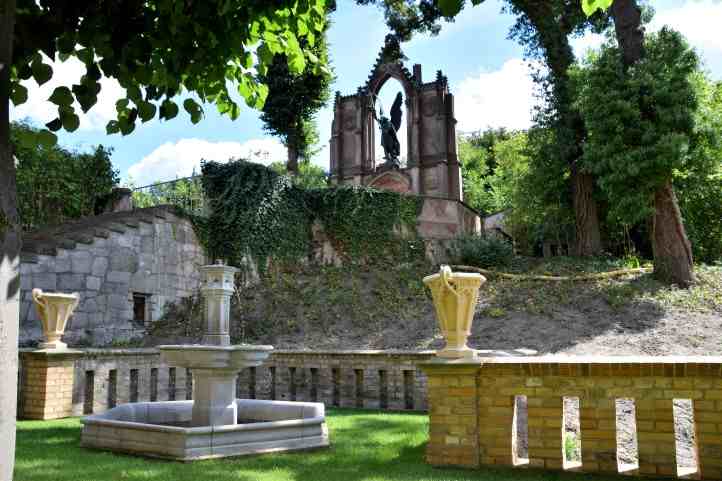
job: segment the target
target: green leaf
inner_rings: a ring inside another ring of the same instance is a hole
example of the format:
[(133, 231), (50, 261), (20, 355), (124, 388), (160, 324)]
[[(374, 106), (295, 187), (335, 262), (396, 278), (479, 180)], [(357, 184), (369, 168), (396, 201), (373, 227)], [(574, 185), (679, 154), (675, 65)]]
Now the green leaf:
[(185, 110), (190, 114), (192, 123), (197, 124), (202, 118), (202, 109), (195, 100), (189, 98), (184, 101), (183, 105)]
[(438, 5), (444, 17), (453, 17), (457, 15), (461, 11), (464, 1), (465, 0), (438, 0)]
[(167, 99), (162, 102), (160, 109), (160, 116), (162, 119), (169, 120), (174, 118), (177, 116), (179, 109), (177, 105), (172, 101)]
[(28, 93), (27, 88), (22, 85), (18, 83), (13, 83), (11, 87), (10, 98), (14, 105), (17, 106), (26, 102), (28, 97)]
[(62, 123), (60, 119), (61, 118), (57, 118), (53, 120), (47, 123), (46, 122), (46, 127), (50, 130), (54, 132), (59, 131), (62, 127)]
[(120, 130), (119, 122), (116, 120), (112, 120), (107, 123), (106, 128), (106, 133), (109, 135), (114, 134), (119, 132)]
[(42, 62), (42, 57), (38, 55), (39, 60), (33, 60), (31, 67), (32, 71), (32, 75), (38, 85), (42, 85), (48, 81), (49, 81), (52, 76), (53, 71), (50, 66)]
[(64, 86), (62, 86), (54, 89), (53, 93), (51, 95), (48, 100), (53, 103), (59, 106), (68, 106), (72, 105), (74, 99), (70, 89)]
[(138, 114), (140, 118), (144, 122), (151, 120), (155, 116), (156, 110), (156, 106), (150, 102), (145, 101), (138, 103)]
[(120, 112), (126, 109), (129, 103), (129, 99), (125, 98), (121, 99), (119, 99), (116, 103), (116, 111)]
[(79, 126), (79, 117), (75, 113), (72, 107), (61, 107), (59, 110), (59, 118), (61, 122), (64, 129), (69, 132), (74, 132)]
[(614, 0), (581, 0), (582, 4), (582, 9), (587, 16), (591, 16), (597, 9), (604, 11), (610, 7)]

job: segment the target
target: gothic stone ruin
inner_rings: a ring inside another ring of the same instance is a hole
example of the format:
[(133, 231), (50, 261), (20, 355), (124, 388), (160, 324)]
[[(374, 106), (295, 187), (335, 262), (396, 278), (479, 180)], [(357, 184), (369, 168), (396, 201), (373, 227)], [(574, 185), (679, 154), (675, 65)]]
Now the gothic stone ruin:
[[(434, 82), (423, 83), (421, 64), (413, 65), (413, 75), (403, 64), (404, 56), (396, 40), (389, 36), (365, 85), (359, 88), (356, 94), (347, 96), (336, 93), (330, 153), (331, 178), (333, 183), (371, 186), (400, 192), (459, 201), (463, 200), (460, 170), (456, 149), (456, 139), (453, 96), (449, 91), (447, 78), (439, 71)], [(406, 112), (402, 121), (406, 123), (407, 166), (403, 168), (395, 168), (387, 164), (376, 165), (375, 136), (380, 134), (375, 124), (373, 106), (380, 90), (391, 77), (398, 80), (403, 87)]]

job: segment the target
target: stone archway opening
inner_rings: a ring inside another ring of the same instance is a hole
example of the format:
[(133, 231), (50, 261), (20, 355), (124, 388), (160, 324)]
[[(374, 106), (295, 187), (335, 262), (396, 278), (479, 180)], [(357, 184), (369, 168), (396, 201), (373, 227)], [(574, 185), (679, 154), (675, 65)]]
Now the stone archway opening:
[[(384, 115), (390, 117), (390, 111), (399, 91), (403, 96), (401, 125), (396, 134), (400, 145), (400, 153), (399, 158), (402, 168), (408, 165), (408, 125), (409, 114), (407, 106), (407, 94), (402, 83), (393, 77), (389, 77), (381, 86), (375, 98), (377, 116), (381, 115), (380, 109), (383, 108)], [(376, 166), (380, 166), (385, 162), (384, 155), (384, 151), (381, 144), (381, 133), (378, 124), (375, 120), (371, 119), (374, 136), (374, 158)]]

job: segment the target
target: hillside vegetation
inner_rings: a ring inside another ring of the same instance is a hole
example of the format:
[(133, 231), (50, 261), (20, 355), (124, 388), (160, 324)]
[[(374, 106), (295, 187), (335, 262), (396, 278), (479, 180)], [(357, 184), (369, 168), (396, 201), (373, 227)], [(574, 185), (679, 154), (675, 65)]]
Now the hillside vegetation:
[[(722, 354), (722, 266), (697, 266), (698, 282), (688, 290), (665, 286), (654, 279), (649, 272), (587, 281), (547, 281), (508, 279), (490, 275), (483, 288), (477, 308), (470, 344), (473, 348), (505, 350), (525, 348), (547, 353), (610, 355), (643, 355)], [(239, 289), (232, 305), (232, 332), (235, 342), (268, 343), (280, 349), (434, 349), (442, 345), (430, 296), (420, 280), (437, 269), (424, 263), (379, 266), (307, 267), (267, 272), (258, 284)], [(601, 258), (586, 260), (559, 257), (549, 260), (517, 257), (506, 271), (534, 275), (574, 276), (615, 270), (626, 267), (619, 261)], [(164, 338), (185, 333), (191, 337), (200, 335), (200, 327), (188, 331), (187, 303), (184, 309), (173, 308), (165, 319), (157, 325), (155, 334)]]

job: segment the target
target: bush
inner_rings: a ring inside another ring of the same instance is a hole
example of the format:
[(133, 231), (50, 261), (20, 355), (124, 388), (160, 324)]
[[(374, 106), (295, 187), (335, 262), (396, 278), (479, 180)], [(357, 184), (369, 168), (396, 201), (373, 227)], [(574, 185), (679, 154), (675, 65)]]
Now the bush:
[(457, 239), (453, 249), (456, 262), (462, 264), (485, 268), (503, 266), (508, 264), (511, 260), (513, 256), (513, 247), (508, 241), (495, 237), (487, 237), (476, 235), (465, 235)]

